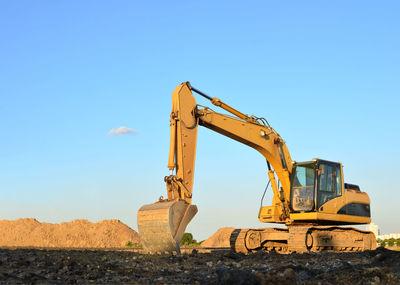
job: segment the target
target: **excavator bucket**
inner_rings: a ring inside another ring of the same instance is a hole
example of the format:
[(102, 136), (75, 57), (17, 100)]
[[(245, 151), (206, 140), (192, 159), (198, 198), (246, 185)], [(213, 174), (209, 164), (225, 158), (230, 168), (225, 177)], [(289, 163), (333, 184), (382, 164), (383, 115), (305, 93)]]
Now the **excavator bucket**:
[(140, 208), (137, 215), (139, 232), (141, 241), (146, 251), (150, 253), (170, 253), (175, 252), (180, 253), (180, 248), (179, 246), (187, 225), (192, 219), (197, 212), (197, 205), (192, 205), (182, 200), (179, 201), (166, 201), (145, 205)]

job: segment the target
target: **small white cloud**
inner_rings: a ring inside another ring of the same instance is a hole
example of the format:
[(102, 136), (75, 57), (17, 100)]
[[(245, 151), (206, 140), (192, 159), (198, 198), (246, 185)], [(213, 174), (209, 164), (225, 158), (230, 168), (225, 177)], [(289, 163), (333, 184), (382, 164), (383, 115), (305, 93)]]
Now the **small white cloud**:
[(112, 129), (109, 131), (108, 132), (109, 135), (114, 136), (122, 134), (135, 134), (138, 132), (132, 129), (124, 126), (122, 126), (116, 129)]

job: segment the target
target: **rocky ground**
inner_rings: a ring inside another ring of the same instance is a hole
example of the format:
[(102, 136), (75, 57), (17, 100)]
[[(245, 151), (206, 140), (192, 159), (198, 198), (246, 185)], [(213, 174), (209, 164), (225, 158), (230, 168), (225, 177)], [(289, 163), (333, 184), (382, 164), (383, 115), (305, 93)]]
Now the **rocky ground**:
[(400, 284), (400, 252), (379, 248), (378, 250), (361, 253), (322, 253), (281, 255), (274, 253), (235, 254), (229, 251), (218, 251), (210, 253), (201, 253), (195, 252), (179, 256), (171, 255), (156, 256), (146, 255), (131, 251), (107, 250), (5, 249), (0, 249), (0, 284), (31, 283), (35, 284), (100, 283), (164, 284), (319, 284)]

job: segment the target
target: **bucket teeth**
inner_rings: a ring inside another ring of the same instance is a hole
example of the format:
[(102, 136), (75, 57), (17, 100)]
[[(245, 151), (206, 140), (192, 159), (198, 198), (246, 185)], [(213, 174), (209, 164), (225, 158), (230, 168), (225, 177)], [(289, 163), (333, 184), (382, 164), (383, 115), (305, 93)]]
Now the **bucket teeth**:
[(159, 202), (142, 206), (138, 212), (138, 228), (142, 244), (148, 253), (180, 253), (180, 249), (179, 245), (183, 236), (186, 227), (197, 212), (197, 206), (189, 204), (184, 201), (174, 201), (170, 202)]

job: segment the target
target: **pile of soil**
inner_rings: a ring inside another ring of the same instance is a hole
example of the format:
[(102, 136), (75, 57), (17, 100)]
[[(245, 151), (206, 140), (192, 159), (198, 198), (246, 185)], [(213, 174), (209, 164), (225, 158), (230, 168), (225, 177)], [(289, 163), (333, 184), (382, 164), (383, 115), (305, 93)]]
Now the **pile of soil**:
[(385, 248), (390, 249), (388, 250), (400, 251), (400, 246), (386, 246)]
[(109, 250), (54, 250), (20, 249), (14, 250), (0, 249), (0, 284), (70, 284), (74, 283), (113, 284), (277, 284), (281, 285), (290, 284), (400, 284), (400, 252), (380, 248), (373, 251), (350, 253), (328, 253), (292, 254), (284, 255), (260, 252), (247, 255), (234, 253), (224, 250), (203, 254), (194, 252), (190, 254), (178, 255), (144, 255), (136, 252)]
[(138, 243), (140, 242), (138, 233), (133, 230), (119, 220), (105, 220), (95, 223), (90, 222), (87, 220), (74, 220), (70, 222), (64, 222), (59, 224), (45, 223), (41, 223), (35, 219), (31, 218), (25, 218), (12, 221), (8, 220), (0, 220), (0, 247), (52, 247), (93, 248), (113, 248), (124, 247), (127, 242)]
[(219, 230), (206, 240), (201, 243), (202, 248), (203, 247), (224, 248), (230, 248), (230, 237), (232, 233), (235, 228), (231, 227), (224, 227), (219, 229), (217, 229)]

